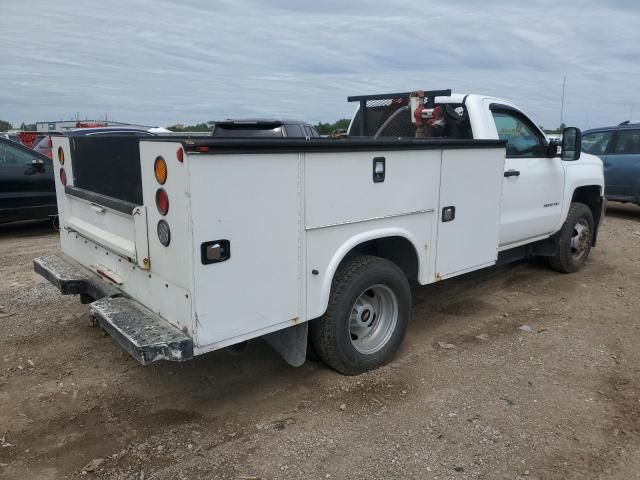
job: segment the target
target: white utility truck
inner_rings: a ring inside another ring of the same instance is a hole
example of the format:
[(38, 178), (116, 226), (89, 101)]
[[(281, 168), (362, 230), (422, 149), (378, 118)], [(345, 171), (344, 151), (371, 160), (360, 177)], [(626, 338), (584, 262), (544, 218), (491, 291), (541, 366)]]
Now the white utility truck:
[(564, 133), (561, 153), (523, 112), (509, 102), (482, 96), (420, 91), (348, 98), (360, 103), (346, 139), (234, 139), (77, 135), (53, 138), (62, 253), (36, 258), (34, 268), (65, 294), (79, 294), (101, 326), (143, 365), (159, 360), (184, 361), (197, 355), (262, 337), (294, 367), (305, 362), (308, 340), (325, 364), (345, 374), (357, 374), (376, 367), (390, 359), (404, 338), (411, 311), (410, 281), (425, 285), (496, 264), (530, 256), (547, 256), (553, 269), (571, 273), (582, 267), (594, 243), (604, 207), (602, 163), (595, 157), (580, 153), (580, 131), (569, 127)]

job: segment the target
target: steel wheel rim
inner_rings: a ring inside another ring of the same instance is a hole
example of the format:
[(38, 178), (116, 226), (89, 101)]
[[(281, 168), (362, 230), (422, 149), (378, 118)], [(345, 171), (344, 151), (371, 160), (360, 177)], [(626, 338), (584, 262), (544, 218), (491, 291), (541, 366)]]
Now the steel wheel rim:
[(352, 307), (349, 319), (349, 331), (352, 345), (360, 354), (372, 354), (384, 348), (392, 336), (398, 321), (398, 301), (394, 292), (388, 286), (378, 284), (368, 288), (360, 294)]
[(580, 219), (574, 227), (572, 237), (571, 236), (570, 248), (572, 257), (577, 260), (581, 259), (585, 254), (588, 249), (590, 242), (590, 232), (588, 222), (584, 219)]

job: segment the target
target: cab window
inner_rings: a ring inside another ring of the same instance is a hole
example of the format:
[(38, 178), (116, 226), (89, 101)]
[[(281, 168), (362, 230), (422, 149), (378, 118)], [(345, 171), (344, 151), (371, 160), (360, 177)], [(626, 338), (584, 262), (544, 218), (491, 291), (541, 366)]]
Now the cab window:
[(287, 137), (305, 137), (303, 130), (300, 125), (294, 124), (288, 124), (285, 126), (286, 130)]
[(582, 149), (585, 153), (597, 155), (603, 155), (606, 153), (608, 145), (612, 135), (613, 131), (608, 131), (604, 132), (599, 132), (589, 133), (582, 136)]
[(492, 111), (499, 139), (507, 141), (506, 150), (507, 157), (511, 158), (516, 157), (539, 157), (544, 155), (544, 144), (537, 131), (536, 131), (515, 113), (504, 111)]

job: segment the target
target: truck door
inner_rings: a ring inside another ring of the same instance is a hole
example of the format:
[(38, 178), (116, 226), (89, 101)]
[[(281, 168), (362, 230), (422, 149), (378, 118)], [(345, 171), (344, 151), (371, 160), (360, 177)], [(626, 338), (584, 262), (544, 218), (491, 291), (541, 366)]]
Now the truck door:
[(564, 185), (564, 168), (559, 157), (549, 158), (544, 155), (545, 139), (543, 135), (530, 119), (517, 109), (506, 105), (492, 103), (489, 108), (493, 117), (497, 138), (507, 141), (505, 167), (503, 183), (499, 244), (502, 249), (514, 244), (555, 232), (561, 220)]
[(640, 129), (624, 129), (617, 132), (614, 137), (610, 148), (603, 162), (606, 186), (605, 191), (607, 196), (613, 199), (628, 200), (638, 202), (640, 199)]

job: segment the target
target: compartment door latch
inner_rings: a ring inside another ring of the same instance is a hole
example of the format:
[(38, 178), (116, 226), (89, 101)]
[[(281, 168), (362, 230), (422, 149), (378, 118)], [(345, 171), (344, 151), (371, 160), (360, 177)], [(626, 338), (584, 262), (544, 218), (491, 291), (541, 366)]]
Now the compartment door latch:
[(230, 258), (230, 244), (229, 240), (216, 240), (214, 241), (205, 242), (201, 244), (201, 261), (203, 265), (224, 262)]
[(385, 171), (386, 169), (385, 162), (386, 164), (385, 157), (373, 157), (373, 183), (379, 183), (384, 182), (385, 178)]
[(455, 212), (456, 210), (455, 206), (447, 206), (442, 209), (442, 222), (449, 222), (454, 220), (455, 218)]

